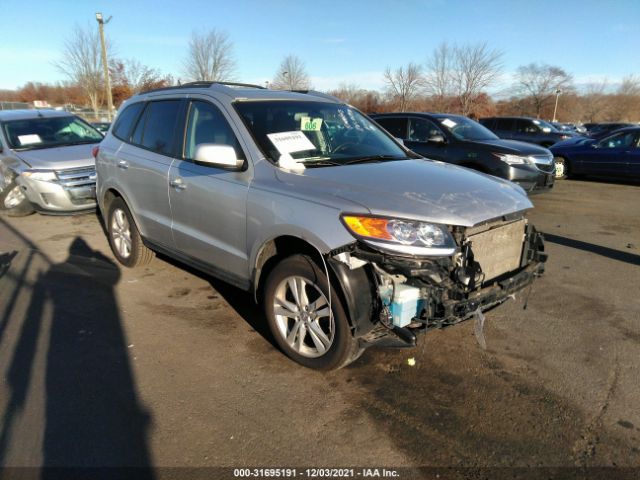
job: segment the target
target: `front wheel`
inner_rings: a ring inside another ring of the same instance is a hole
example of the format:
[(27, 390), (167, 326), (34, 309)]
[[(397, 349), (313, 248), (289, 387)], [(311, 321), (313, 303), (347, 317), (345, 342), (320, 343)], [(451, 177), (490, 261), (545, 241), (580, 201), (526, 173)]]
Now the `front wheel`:
[(8, 216), (17, 217), (26, 216), (31, 214), (35, 211), (33, 206), (20, 186), (16, 183), (15, 179), (10, 181), (8, 185), (0, 192), (0, 210), (5, 211)]
[(362, 352), (352, 335), (346, 314), (333, 285), (329, 290), (329, 282), (326, 276), (309, 256), (295, 255), (281, 261), (270, 273), (265, 285), (264, 306), (270, 329), (277, 343), (287, 356), (305, 367), (321, 370), (332, 370), (344, 367), (356, 359)]
[(569, 170), (568, 167), (568, 163), (565, 158), (561, 157), (554, 157), (555, 166), (555, 170), (554, 175), (556, 179), (564, 179), (568, 177)]

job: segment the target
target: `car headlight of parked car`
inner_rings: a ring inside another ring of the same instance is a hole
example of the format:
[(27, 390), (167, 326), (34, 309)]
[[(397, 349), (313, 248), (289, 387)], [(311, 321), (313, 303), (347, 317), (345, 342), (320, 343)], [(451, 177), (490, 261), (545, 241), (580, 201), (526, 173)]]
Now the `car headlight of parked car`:
[(527, 164), (532, 164), (533, 162), (529, 157), (511, 154), (495, 153), (493, 154), (501, 160), (510, 165)]
[(361, 239), (366, 243), (378, 248), (408, 255), (441, 256), (448, 256), (455, 253), (456, 245), (454, 240), (447, 228), (443, 225), (411, 220), (373, 216), (342, 215), (342, 220), (347, 229), (357, 238)]
[(49, 182), (54, 182), (58, 180), (57, 176), (56, 176), (55, 172), (48, 170), (37, 170), (27, 170), (21, 173), (23, 176), (34, 180)]

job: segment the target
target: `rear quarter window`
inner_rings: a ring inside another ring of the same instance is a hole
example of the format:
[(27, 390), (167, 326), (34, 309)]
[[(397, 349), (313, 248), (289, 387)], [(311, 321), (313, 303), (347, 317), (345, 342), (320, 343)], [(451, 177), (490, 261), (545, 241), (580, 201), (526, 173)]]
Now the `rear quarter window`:
[(119, 115), (113, 129), (113, 135), (122, 140), (128, 140), (130, 136), (132, 128), (140, 112), (144, 106), (144, 103), (140, 102), (127, 106)]

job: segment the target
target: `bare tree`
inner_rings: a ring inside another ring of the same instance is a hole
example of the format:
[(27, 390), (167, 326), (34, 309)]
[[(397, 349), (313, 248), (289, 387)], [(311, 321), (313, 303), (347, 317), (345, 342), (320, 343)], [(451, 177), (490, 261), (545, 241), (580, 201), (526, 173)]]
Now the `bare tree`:
[(502, 52), (488, 48), (486, 43), (474, 45), (467, 45), (454, 48), (453, 58), (452, 79), (453, 93), (458, 99), (462, 115), (470, 115), (481, 93), (488, 87), (497, 81), (502, 71)]
[(446, 107), (448, 98), (452, 95), (453, 87), (453, 81), (452, 70), (454, 58), (454, 50), (446, 42), (442, 42), (434, 51), (427, 61), (424, 78), (425, 88), (426, 93), (430, 95), (435, 109), (442, 112)]
[(584, 94), (581, 100), (583, 116), (588, 122), (594, 122), (605, 117), (609, 102), (606, 95), (607, 81), (605, 80), (598, 82), (590, 82), (585, 85)]
[(400, 111), (406, 111), (410, 103), (417, 95), (424, 86), (424, 80), (421, 67), (417, 64), (411, 62), (404, 67), (400, 67), (393, 72), (388, 66), (384, 73), (384, 80), (388, 95), (398, 102)]
[(630, 96), (640, 96), (640, 76), (632, 75), (628, 75), (622, 79), (621, 83), (617, 90), (617, 94), (621, 95)]
[(184, 61), (184, 70), (186, 75), (190, 80), (197, 81), (228, 81), (233, 79), (236, 71), (236, 63), (233, 44), (226, 32), (212, 29), (205, 33), (201, 33), (193, 32), (189, 44), (188, 56)]
[(275, 89), (288, 90), (307, 90), (311, 88), (311, 82), (304, 63), (299, 57), (290, 54), (284, 58), (280, 65), (270, 86)]
[(560, 67), (543, 64), (532, 63), (525, 66), (521, 66), (517, 69), (516, 76), (516, 90), (520, 95), (530, 99), (536, 116), (540, 117), (542, 111), (546, 106), (552, 102), (558, 89), (563, 90), (570, 89), (572, 82), (572, 76)]
[(99, 34), (97, 29), (93, 29), (88, 25), (86, 29), (76, 26), (69, 38), (65, 41), (61, 59), (53, 64), (72, 81), (80, 87), (95, 113), (97, 113), (104, 87), (104, 76), (101, 61), (101, 51)]

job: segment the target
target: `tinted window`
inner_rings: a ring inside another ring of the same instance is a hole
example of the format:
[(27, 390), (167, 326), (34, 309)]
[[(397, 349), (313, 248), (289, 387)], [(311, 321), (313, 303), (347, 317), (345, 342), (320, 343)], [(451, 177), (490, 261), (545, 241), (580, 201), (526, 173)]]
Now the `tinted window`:
[(399, 118), (378, 118), (374, 120), (393, 136), (397, 138), (406, 139), (407, 137), (407, 119)]
[(600, 141), (598, 145), (601, 148), (631, 148), (637, 145), (636, 132), (623, 132), (606, 138)]
[(473, 141), (480, 140), (494, 140), (499, 138), (488, 129), (479, 123), (466, 117), (456, 116), (447, 117), (443, 116), (436, 117), (442, 126), (458, 139), (463, 140), (469, 140)]
[(236, 152), (236, 158), (244, 159), (244, 154), (235, 135), (224, 116), (217, 107), (205, 102), (197, 101), (191, 103), (187, 123), (187, 128), (185, 138), (184, 157), (188, 159), (193, 159), (194, 157), (196, 146), (202, 144), (212, 144), (232, 146)]
[(117, 137), (124, 140), (128, 140), (133, 125), (139, 113), (144, 106), (144, 103), (140, 102), (128, 106), (119, 114), (113, 129), (113, 134)]
[(530, 120), (524, 119), (517, 119), (515, 128), (517, 132), (522, 133), (536, 133), (540, 131), (540, 128), (536, 125)]
[(137, 134), (144, 119), (144, 128), (142, 132), (142, 139), (135, 142), (148, 149), (157, 153), (168, 155), (173, 153), (173, 143), (176, 124), (180, 108), (181, 100), (170, 100), (166, 101), (158, 101), (149, 103), (146, 109), (145, 114), (134, 134), (134, 141), (137, 140)]
[(408, 140), (412, 141), (425, 142), (435, 135), (442, 135), (442, 133), (436, 125), (428, 119), (422, 118), (411, 118), (409, 121), (409, 133)]
[(511, 130), (513, 125), (513, 119), (507, 118), (499, 118), (495, 120), (495, 126), (494, 128), (498, 130)]

